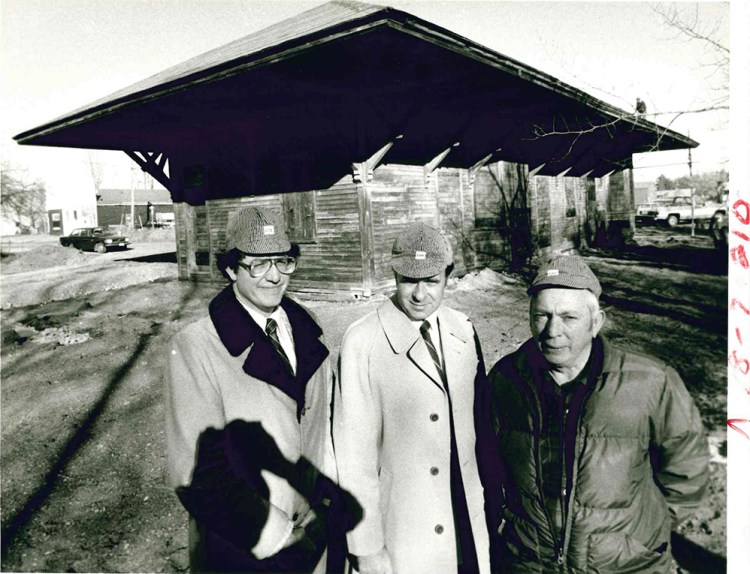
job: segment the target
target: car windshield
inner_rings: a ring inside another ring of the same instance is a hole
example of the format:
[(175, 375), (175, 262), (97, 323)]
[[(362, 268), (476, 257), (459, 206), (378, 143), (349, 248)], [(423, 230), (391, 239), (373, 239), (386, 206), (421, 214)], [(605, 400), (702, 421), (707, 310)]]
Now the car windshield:
[(104, 232), (103, 228), (96, 228), (92, 229), (92, 234), (95, 235), (100, 235), (104, 234)]

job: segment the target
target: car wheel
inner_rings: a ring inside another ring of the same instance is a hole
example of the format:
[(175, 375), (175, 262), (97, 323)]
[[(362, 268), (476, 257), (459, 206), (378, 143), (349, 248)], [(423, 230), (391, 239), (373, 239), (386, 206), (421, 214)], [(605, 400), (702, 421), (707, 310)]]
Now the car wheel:
[(94, 247), (94, 251), (98, 253), (106, 253), (107, 250), (105, 245), (102, 243), (96, 243)]
[(667, 219), (667, 225), (670, 227), (675, 227), (679, 222), (679, 216), (675, 215), (670, 215)]

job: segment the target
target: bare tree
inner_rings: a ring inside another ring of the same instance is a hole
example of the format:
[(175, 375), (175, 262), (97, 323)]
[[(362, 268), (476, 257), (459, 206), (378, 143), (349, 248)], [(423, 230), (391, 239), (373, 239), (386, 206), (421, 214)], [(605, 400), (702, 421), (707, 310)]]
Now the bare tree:
[[(726, 45), (720, 34), (720, 22), (706, 22), (701, 20), (698, 5), (675, 3), (658, 3), (650, 5), (652, 11), (661, 18), (668, 27), (674, 31), (676, 37), (681, 37), (690, 42), (695, 42), (701, 44), (703, 48), (703, 58), (698, 64), (708, 72), (707, 78), (710, 82), (713, 96), (709, 101), (703, 102), (697, 108), (697, 112), (710, 111), (721, 111), (729, 109), (730, 87), (729, 83), (730, 49)], [(691, 109), (684, 112), (691, 113)]]
[[(659, 110), (648, 112), (645, 102), (639, 98), (627, 104), (632, 110), (624, 110), (621, 114), (597, 121), (584, 119), (575, 126), (567, 124), (564, 118), (551, 118), (551, 125), (535, 125), (530, 139), (552, 137), (568, 137), (565, 153), (556, 160), (564, 160), (571, 154), (579, 139), (585, 134), (602, 130), (609, 132), (611, 137), (615, 137), (616, 127), (623, 122), (637, 123), (642, 119), (661, 122), (661, 126), (670, 129), (679, 117), (687, 115), (718, 113), (722, 116), (717, 119), (717, 128), (726, 127), (726, 113), (729, 109), (729, 75), (730, 51), (720, 33), (721, 22), (706, 22), (701, 20), (698, 4), (670, 3), (655, 3), (648, 6), (677, 37), (683, 38), (687, 41), (700, 43), (703, 47), (703, 57), (698, 64), (703, 69), (713, 97), (706, 101), (699, 101), (693, 106), (683, 109)], [(572, 73), (571, 75), (588, 84), (591, 88), (615, 98), (622, 99), (619, 95), (592, 85)], [(667, 131), (661, 129), (652, 149), (658, 149), (662, 135)]]
[(13, 175), (22, 171), (12, 169), (4, 164), (0, 177), (1, 181), (0, 200), (3, 216), (16, 223), (17, 227), (27, 226), (38, 230), (43, 229), (46, 218), (46, 189), (44, 183), (39, 180), (29, 181), (23, 176)]

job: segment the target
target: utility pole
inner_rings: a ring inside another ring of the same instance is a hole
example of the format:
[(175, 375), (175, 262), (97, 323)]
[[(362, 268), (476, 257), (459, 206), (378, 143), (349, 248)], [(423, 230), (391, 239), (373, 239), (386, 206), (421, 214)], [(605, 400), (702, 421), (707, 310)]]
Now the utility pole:
[(693, 180), (692, 165), (692, 153), (691, 155), (692, 148), (688, 148), (688, 162), (690, 182), (691, 200), (691, 237), (695, 237), (695, 219), (694, 215), (695, 209), (695, 189)]

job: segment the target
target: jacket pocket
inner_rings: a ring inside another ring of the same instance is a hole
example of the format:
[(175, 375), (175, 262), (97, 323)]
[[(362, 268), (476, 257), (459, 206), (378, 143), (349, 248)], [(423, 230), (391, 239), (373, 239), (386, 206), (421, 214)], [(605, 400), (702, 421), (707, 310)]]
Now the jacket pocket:
[(623, 574), (647, 572), (667, 572), (669, 561), (668, 547), (666, 543), (656, 550), (649, 549), (633, 537), (623, 533), (595, 534), (589, 537), (588, 547), (587, 572), (596, 573), (612, 573)]

